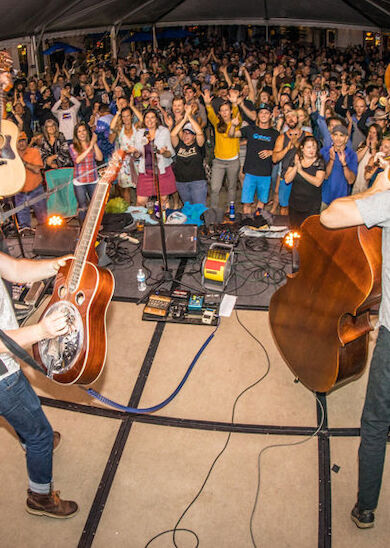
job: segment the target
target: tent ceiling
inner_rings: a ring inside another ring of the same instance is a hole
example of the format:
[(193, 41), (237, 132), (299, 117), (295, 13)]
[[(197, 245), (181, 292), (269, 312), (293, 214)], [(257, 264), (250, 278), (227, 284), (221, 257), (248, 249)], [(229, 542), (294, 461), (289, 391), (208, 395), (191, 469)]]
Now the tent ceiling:
[(383, 28), (390, 28), (390, 0), (302, 0), (246, 0), (245, 4), (232, 0), (163, 0), (70, 0), (66, 3), (61, 0), (1, 0), (2, 16), (0, 23), (0, 40), (27, 35), (94, 28), (110, 28), (113, 24), (132, 25), (144, 25), (156, 23), (160, 26), (177, 24), (242, 23), (263, 24), (267, 21), (273, 25), (291, 23), (314, 26), (346, 26), (364, 29)]

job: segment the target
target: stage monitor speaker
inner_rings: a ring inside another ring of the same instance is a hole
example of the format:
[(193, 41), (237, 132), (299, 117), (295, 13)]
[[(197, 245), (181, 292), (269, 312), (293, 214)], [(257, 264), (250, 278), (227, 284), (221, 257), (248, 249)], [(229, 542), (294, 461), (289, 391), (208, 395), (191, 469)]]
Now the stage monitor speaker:
[[(165, 232), (166, 246), (168, 257), (195, 257), (198, 252), (198, 248), (197, 225), (176, 225), (164, 224)], [(162, 247), (160, 225), (145, 225), (144, 230), (142, 253), (144, 257), (162, 257)]]
[(54, 227), (43, 224), (37, 226), (34, 239), (33, 250), (37, 255), (60, 256), (73, 253), (75, 249), (79, 235), (80, 229), (76, 226), (66, 226)]

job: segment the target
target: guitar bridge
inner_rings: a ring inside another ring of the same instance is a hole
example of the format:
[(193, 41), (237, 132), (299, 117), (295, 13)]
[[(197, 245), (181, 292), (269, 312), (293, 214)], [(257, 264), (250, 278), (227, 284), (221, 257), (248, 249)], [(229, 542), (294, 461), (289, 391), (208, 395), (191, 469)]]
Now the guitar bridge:
[(0, 161), (0, 166), (3, 165), (7, 164), (7, 161), (1, 160)]

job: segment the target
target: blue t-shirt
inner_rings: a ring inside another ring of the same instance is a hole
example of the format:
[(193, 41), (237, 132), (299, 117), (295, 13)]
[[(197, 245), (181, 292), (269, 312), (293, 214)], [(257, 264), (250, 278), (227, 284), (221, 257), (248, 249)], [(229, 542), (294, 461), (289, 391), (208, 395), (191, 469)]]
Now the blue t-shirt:
[[(337, 152), (336, 155), (332, 171), (328, 179), (325, 179), (322, 188), (322, 201), (329, 205), (335, 199), (349, 195), (351, 186), (348, 182), (344, 174), (344, 170), (340, 161)], [(348, 168), (356, 175), (357, 173), (358, 165), (357, 154), (353, 149), (348, 146), (345, 149), (345, 157)], [(329, 162), (330, 156), (330, 150), (331, 146), (327, 146), (322, 148), (320, 152), (324, 159), (326, 164)]]

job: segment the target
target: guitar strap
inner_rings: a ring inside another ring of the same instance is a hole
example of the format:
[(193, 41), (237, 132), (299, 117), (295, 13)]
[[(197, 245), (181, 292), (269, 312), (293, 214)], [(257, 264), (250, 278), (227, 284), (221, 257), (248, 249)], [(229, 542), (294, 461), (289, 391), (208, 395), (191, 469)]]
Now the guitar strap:
[[(44, 371), (34, 359), (29, 355), (25, 349), (24, 349), (11, 338), (3, 331), (0, 328), (0, 338), (9, 351), (17, 357), (33, 368), (46, 376)], [(2, 365), (5, 369), (4, 374), (7, 370), (4, 364), (0, 359), (0, 374), (2, 374)]]
[(7, 373), (8, 371), (8, 370), (3, 361), (1, 359), (0, 361), (0, 376), (1, 376)]

